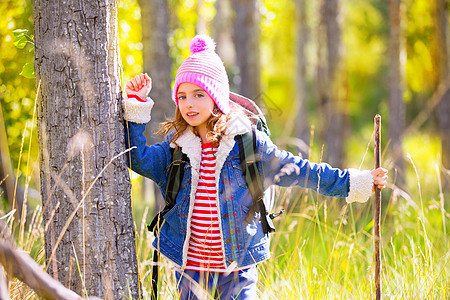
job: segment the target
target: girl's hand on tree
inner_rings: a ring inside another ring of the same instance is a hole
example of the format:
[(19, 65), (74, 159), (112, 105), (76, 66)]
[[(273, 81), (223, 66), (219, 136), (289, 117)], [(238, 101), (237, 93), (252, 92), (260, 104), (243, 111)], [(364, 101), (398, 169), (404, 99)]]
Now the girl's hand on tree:
[(379, 189), (383, 189), (386, 188), (388, 176), (387, 177), (388, 172), (389, 171), (383, 168), (378, 168), (371, 171), (373, 178), (374, 185), (376, 185)]
[(129, 95), (136, 95), (142, 99), (143, 100), (145, 100), (150, 92), (152, 87), (152, 83), (151, 79), (148, 75), (147, 73), (142, 73), (138, 75), (137, 75), (130, 80), (126, 82), (125, 87), (125, 92)]

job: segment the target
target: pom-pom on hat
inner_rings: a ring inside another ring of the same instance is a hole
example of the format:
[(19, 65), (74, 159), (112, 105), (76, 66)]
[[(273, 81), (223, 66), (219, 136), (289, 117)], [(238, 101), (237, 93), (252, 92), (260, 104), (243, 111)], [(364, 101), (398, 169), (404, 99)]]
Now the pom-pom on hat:
[(178, 106), (177, 92), (180, 84), (188, 82), (199, 86), (207, 92), (214, 101), (218, 107), (224, 114), (228, 114), (230, 110), (229, 97), (229, 86), (228, 77), (223, 63), (219, 56), (215, 53), (215, 43), (211, 37), (204, 35), (197, 35), (191, 40), (189, 47), (191, 54), (181, 65), (178, 70), (176, 75), (173, 93), (174, 100)]

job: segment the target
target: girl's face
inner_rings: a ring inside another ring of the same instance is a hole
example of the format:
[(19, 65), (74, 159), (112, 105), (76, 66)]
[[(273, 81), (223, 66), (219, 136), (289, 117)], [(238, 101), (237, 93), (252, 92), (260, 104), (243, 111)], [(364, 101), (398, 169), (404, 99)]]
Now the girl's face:
[(206, 122), (211, 117), (213, 109), (215, 104), (211, 97), (204, 90), (198, 86), (194, 84), (190, 83), (183, 83), (179, 85), (177, 94), (178, 104), (180, 112), (183, 118), (190, 126), (195, 127), (199, 131), (203, 131), (207, 129)]

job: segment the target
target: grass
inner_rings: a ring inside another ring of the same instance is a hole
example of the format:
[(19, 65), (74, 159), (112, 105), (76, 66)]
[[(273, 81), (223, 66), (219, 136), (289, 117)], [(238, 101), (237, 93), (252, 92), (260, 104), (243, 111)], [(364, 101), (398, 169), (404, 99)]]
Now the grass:
[[(259, 276), (258, 291), (261, 299), (367, 299), (374, 298), (373, 259), (371, 200), (365, 204), (346, 204), (344, 200), (324, 197), (312, 192), (294, 188), (277, 189), (277, 206), (286, 208), (287, 213), (276, 219), (277, 232), (272, 235), (271, 251), (272, 259), (259, 265)], [(415, 140), (422, 137), (414, 137), (404, 143), (410, 156), (407, 175), (408, 193), (401, 194), (387, 190), (383, 192), (382, 227), (382, 291), (384, 299), (450, 299), (450, 239), (446, 228), (450, 215), (445, 209), (445, 200), (450, 198), (442, 193), (442, 185), (436, 171), (435, 141), (430, 140), (428, 146), (414, 147)], [(139, 200), (138, 191), (134, 190), (137, 255), (144, 299), (150, 299), (152, 258), (153, 250), (150, 245), (153, 238), (144, 225), (152, 218), (147, 202)], [(42, 207), (38, 205), (26, 224), (15, 225), (13, 214), (5, 216), (18, 246), (44, 267), (44, 225), (42, 219)], [(160, 272), (160, 299), (172, 299), (177, 295), (172, 263), (162, 258)], [(34, 292), (14, 278), (10, 285), (10, 295), (12, 299), (38, 299)]]
[[(300, 200), (289, 213), (278, 220), (277, 231), (272, 237), (272, 259), (259, 266), (259, 295), (261, 299), (290, 299), (294, 296), (300, 299), (374, 299), (373, 257), (371, 209), (369, 204), (344, 204), (339, 199), (312, 199), (321, 197), (308, 192), (303, 195), (296, 190), (291, 193)], [(450, 270), (447, 266), (450, 262), (450, 244), (441, 224), (440, 212), (431, 206), (425, 207), (423, 219), (421, 211), (399, 200), (395, 203), (390, 203), (383, 213), (382, 236), (382, 294), (384, 299), (448, 299), (450, 295)], [(138, 250), (141, 264), (140, 269), (144, 286), (150, 287), (151, 265), (150, 234), (141, 228), (138, 238), (140, 242)], [(161, 272), (160, 289), (163, 299), (172, 299), (175, 292), (175, 281), (170, 263), (163, 259)], [(389, 192), (383, 196), (388, 200)]]
[[(259, 295), (261, 299), (367, 299), (373, 299), (375, 294), (372, 226), (372, 198), (365, 204), (346, 204), (344, 200), (335, 198), (328, 198), (295, 187), (278, 190), (278, 206), (288, 208), (288, 213), (276, 220), (277, 232), (272, 235), (271, 249), (272, 259), (259, 265)], [(381, 230), (382, 238), (382, 296), (386, 299), (450, 299), (450, 243), (446, 225), (450, 216), (444, 208), (445, 198), (441, 191), (440, 180), (436, 172), (435, 156), (436, 140), (421, 147), (412, 147), (411, 140), (405, 143), (411, 145), (407, 179), (409, 193), (389, 190), (383, 191), (383, 201)], [(138, 249), (141, 264), (140, 269), (145, 286), (149, 287), (151, 247), (150, 249), (151, 234), (141, 228), (138, 238), (140, 242)], [(172, 299), (176, 293), (175, 281), (170, 263), (163, 259), (161, 268), (160, 291), (163, 299)], [(413, 140), (423, 138), (417, 135)]]

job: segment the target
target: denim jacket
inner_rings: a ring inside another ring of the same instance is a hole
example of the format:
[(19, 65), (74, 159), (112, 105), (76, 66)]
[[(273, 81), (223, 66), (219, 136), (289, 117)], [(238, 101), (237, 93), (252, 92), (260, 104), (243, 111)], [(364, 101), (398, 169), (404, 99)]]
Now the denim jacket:
[[(164, 142), (146, 146), (146, 140), (143, 134), (145, 127), (144, 123), (149, 121), (151, 107), (147, 110), (142, 108), (143, 104), (128, 98), (124, 103), (127, 122), (126, 136), (129, 147), (134, 147), (130, 152), (130, 165), (132, 170), (155, 181), (164, 195), (167, 182), (168, 168), (171, 162), (171, 148), (178, 146), (188, 157), (182, 182), (175, 205), (164, 217), (164, 222), (152, 245), (182, 270), (186, 264), (190, 233), (190, 222), (199, 175), (201, 156), (201, 139), (188, 128), (176, 141), (176, 145), (170, 142), (170, 137)], [(270, 258), (270, 236), (264, 234), (258, 214), (248, 223), (245, 219), (253, 202), (242, 174), (238, 146), (235, 140), (236, 136), (252, 129), (249, 119), (234, 118), (220, 142), (216, 157), (216, 171), (217, 203), (225, 264), (230, 271), (244, 269)], [(346, 197), (348, 202), (365, 202), (372, 193), (372, 176), (369, 171), (347, 170), (339, 170), (324, 163), (318, 164), (308, 161), (276, 147), (265, 133), (257, 131), (257, 159), (265, 190), (272, 185), (285, 186), (295, 185), (313, 190), (323, 195), (337, 197)]]

